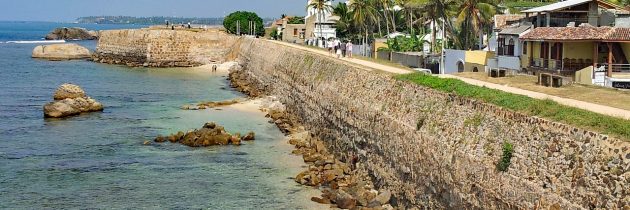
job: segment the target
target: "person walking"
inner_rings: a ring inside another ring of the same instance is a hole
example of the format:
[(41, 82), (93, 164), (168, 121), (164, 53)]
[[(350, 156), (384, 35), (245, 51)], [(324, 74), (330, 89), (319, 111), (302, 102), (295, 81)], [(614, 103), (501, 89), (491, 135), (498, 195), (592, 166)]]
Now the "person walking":
[(330, 40), (328, 40), (327, 43), (328, 47), (329, 55), (332, 56), (334, 48), (334, 41)]
[(346, 53), (348, 57), (348, 58), (352, 58), (353, 46), (353, 45), (351, 41), (347, 41), (349, 42), (346, 45)]
[(340, 45), (342, 56), (343, 57), (345, 58), (346, 56), (346, 43), (345, 43), (346, 41), (345, 40), (341, 42)]
[(341, 46), (342, 45), (341, 41), (337, 39), (335, 42), (336, 42), (336, 47), (334, 48), (336, 48), (335, 52), (337, 56), (338, 59), (341, 58), (342, 53)]

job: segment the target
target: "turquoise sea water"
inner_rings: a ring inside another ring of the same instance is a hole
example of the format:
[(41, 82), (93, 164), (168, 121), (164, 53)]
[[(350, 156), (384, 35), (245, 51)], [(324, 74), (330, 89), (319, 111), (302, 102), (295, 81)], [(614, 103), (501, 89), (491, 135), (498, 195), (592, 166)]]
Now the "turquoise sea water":
[[(313, 191), (298, 185), (291, 179), (299, 170), (299, 158), (289, 156), (290, 151), (281, 132), (259, 113), (241, 111), (228, 108), (221, 110), (187, 111), (178, 109), (181, 105), (201, 101), (223, 100), (244, 97), (241, 93), (231, 90), (224, 76), (201, 72), (192, 72), (182, 69), (131, 68), (80, 61), (55, 62), (31, 59), (30, 54), (36, 44), (7, 44), (6, 41), (38, 40), (55, 27), (76, 25), (72, 24), (0, 22), (0, 79), (0, 209), (121, 208), (177, 209), (190, 208), (217, 209), (290, 209), (313, 208), (307, 195)], [(157, 135), (201, 127), (206, 121), (214, 121), (225, 126), (228, 131), (237, 132), (255, 131), (257, 140), (239, 147), (231, 146), (203, 148), (190, 148), (170, 143), (148, 146), (141, 144)], [(61, 120), (43, 119), (42, 105), (51, 100), (55, 88), (65, 82), (77, 83), (92, 97), (105, 104), (105, 112), (86, 114)], [(117, 25), (79, 25), (91, 29), (109, 29), (122, 27)], [(95, 41), (76, 42), (93, 49)]]

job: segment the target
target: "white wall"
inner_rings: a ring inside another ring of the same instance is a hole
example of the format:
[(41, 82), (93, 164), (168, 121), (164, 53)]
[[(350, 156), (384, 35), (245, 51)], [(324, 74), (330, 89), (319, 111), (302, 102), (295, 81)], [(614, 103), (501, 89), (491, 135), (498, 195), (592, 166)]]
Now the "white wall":
[(498, 56), (498, 67), (500, 68), (514, 70), (520, 70), (520, 63), (521, 65), (520, 59), (519, 57), (509, 56)]
[(444, 73), (446, 74), (450, 74), (457, 73), (458, 71), (457, 64), (458, 60), (465, 64), (465, 52), (464, 50), (460, 50), (446, 49), (445, 52), (445, 61), (444, 68), (445, 66)]

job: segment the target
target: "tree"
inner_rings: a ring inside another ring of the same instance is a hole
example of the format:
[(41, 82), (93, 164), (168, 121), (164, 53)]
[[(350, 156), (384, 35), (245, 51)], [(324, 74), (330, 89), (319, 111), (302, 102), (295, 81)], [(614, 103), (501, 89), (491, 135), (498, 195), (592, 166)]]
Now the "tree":
[(341, 2), (337, 4), (333, 10), (333, 14), (339, 17), (339, 18), (340, 19), (335, 21), (338, 37), (348, 38), (353, 29), (353, 24), (352, 15), (349, 10), (347, 4)]
[[(242, 11), (238, 11), (232, 13), (225, 18), (223, 22), (224, 28), (230, 33), (240, 35), (244, 34), (248, 34), (250, 28), (249, 24), (252, 20), (255, 25), (255, 30), (254, 28), (255, 35), (263, 36), (265, 32), (264, 27), (263, 21), (257, 14), (253, 12)], [(240, 25), (240, 30), (237, 30), (237, 25)], [(240, 31), (240, 34), (237, 34), (237, 31)]]
[(318, 19), (320, 36), (323, 36), (322, 21), (323, 16), (325, 12), (331, 12), (333, 8), (332, 9), (332, 5), (328, 4), (331, 0), (310, 0), (308, 6), (307, 4), (307, 9), (314, 8), (317, 12), (317, 17)]
[(270, 33), (270, 37), (275, 40), (278, 40), (278, 34), (279, 36), (278, 32), (279, 33), (277, 28), (273, 28)]
[(374, 6), (374, 0), (354, 0), (350, 7), (352, 14), (354, 20), (357, 28), (362, 29), (365, 34), (363, 43), (368, 43), (369, 24), (377, 22), (377, 12)]
[(460, 25), (463, 38), (462, 45), (463, 49), (472, 49), (475, 44), (475, 39), (477, 35), (480, 35), (479, 39), (482, 43), (483, 33), (483, 28), (491, 23), (493, 18), (496, 13), (497, 6), (495, 6), (499, 3), (495, 0), (463, 0), (460, 6), (459, 13), (457, 16), (457, 23)]

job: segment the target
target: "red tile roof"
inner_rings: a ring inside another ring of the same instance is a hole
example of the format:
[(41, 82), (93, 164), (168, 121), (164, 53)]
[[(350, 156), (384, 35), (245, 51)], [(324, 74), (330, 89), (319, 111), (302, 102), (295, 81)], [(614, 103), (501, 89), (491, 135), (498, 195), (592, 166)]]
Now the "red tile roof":
[(521, 19), (525, 18), (525, 15), (513, 14), (509, 15), (495, 15), (494, 20), (496, 29), (501, 29), (505, 28), (509, 25), (514, 22), (520, 21)]
[(579, 27), (537, 27), (521, 37), (522, 40), (534, 40), (557, 41), (630, 41), (630, 28), (599, 27), (583, 26)]
[(630, 28), (614, 28), (614, 32), (613, 33), (609, 33), (607, 37), (606, 36), (606, 40), (611, 41), (630, 41)]

